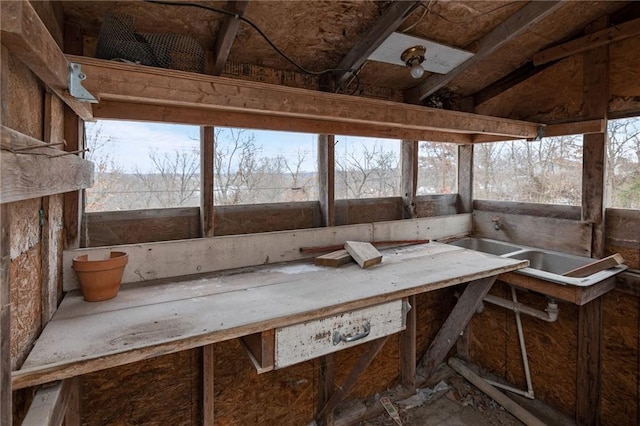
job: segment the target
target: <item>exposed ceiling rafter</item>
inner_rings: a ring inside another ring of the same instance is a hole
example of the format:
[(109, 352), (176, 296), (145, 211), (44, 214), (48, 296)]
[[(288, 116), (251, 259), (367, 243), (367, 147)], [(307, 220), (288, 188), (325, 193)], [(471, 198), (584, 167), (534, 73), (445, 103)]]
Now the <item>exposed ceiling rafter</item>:
[(347, 70), (357, 70), (362, 66), (371, 54), (375, 50), (390, 36), (421, 3), (421, 1), (394, 1), (380, 18), (375, 25), (343, 58), (335, 69), (339, 69), (333, 75), (336, 86), (341, 84), (352, 74)]
[(562, 6), (563, 2), (559, 1), (531, 1), (506, 19), (490, 32), (476, 42), (478, 47), (475, 51), (475, 55), (447, 74), (431, 76), (407, 92), (409, 99), (416, 103), (424, 99), (446, 85), (472, 66), (484, 60), (501, 47), (515, 38), (523, 32)]
[[(221, 75), (238, 31), (240, 20), (232, 16), (225, 16), (225, 17), (218, 34), (214, 50), (214, 63), (210, 73), (213, 75)], [(242, 17), (248, 6), (250, 0), (240, 0), (236, 1), (231, 1), (229, 4), (228, 11), (236, 14)]]

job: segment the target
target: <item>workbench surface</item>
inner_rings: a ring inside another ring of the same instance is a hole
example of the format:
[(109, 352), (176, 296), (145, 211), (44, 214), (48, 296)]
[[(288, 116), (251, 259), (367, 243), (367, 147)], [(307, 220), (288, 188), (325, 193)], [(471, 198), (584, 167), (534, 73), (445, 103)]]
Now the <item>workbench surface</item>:
[(12, 373), (13, 389), (49, 382), (255, 333), (368, 306), (511, 271), (527, 266), (527, 261), (499, 257), (440, 243), (432, 243), (383, 251), (383, 263), (367, 269), (352, 264), (337, 268), (314, 266), (310, 260), (237, 269), (204, 275), (161, 280), (122, 287), (116, 299), (96, 303), (85, 302), (78, 291), (67, 293), (54, 317), (45, 328), (21, 369)]

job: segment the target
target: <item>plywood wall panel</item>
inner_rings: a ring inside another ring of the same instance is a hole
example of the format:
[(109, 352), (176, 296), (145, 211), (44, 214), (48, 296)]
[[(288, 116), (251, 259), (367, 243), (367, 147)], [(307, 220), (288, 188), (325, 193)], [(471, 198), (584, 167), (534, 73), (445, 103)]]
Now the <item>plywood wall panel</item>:
[(638, 361), (639, 339), (640, 298), (618, 291), (614, 291), (604, 296), (603, 340), (602, 363), (602, 381), (601, 418), (604, 425), (635, 425), (639, 415)]
[(194, 349), (105, 370), (82, 376), (82, 424), (86, 426), (95, 425), (133, 424), (158, 425), (192, 425), (199, 424), (199, 413), (196, 400), (196, 409), (194, 410), (194, 393), (198, 395), (201, 377), (199, 351)]
[(216, 425), (306, 425), (314, 418), (317, 383), (316, 361), (309, 361), (286, 368), (258, 375), (238, 340), (234, 339), (215, 345), (215, 370), (214, 377), (215, 399), (214, 405)]
[(8, 110), (7, 121), (4, 125), (22, 133), (40, 140), (43, 138), (43, 102), (44, 96), (39, 81), (24, 64), (20, 61), (12, 54), (8, 54), (8, 78), (9, 84), (2, 88), (2, 107)]
[(11, 287), (11, 364), (12, 370), (20, 368), (40, 332), (41, 322), (41, 248), (39, 243), (33, 247), (12, 260), (10, 273)]
[(637, 48), (640, 43), (640, 37), (636, 36), (611, 45), (609, 50), (610, 70), (610, 111), (614, 113), (624, 112), (629, 110), (640, 111), (640, 49)]

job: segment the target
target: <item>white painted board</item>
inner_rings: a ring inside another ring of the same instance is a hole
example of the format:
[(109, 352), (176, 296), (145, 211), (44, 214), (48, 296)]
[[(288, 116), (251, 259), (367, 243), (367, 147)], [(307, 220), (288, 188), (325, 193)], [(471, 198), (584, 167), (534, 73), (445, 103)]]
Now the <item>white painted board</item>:
[[(275, 335), (275, 369), (282, 368), (377, 339), (400, 331), (405, 328), (405, 324), (402, 299), (393, 301), (324, 318), (277, 329)], [(338, 339), (335, 334), (350, 338), (366, 334), (368, 328), (368, 334), (363, 338), (350, 342)]]

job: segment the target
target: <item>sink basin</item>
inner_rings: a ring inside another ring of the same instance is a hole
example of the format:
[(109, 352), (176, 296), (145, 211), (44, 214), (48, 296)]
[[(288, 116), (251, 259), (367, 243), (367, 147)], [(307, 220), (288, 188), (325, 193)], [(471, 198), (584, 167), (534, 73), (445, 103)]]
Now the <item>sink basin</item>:
[(453, 245), (473, 250), (496, 255), (500, 256), (522, 250), (521, 247), (512, 245), (498, 241), (482, 238), (466, 238), (450, 243)]
[(564, 285), (585, 286), (591, 286), (609, 278), (627, 269), (627, 265), (621, 265), (601, 271), (585, 277), (567, 277), (562, 274), (579, 267), (591, 263), (596, 259), (573, 255), (555, 251), (523, 246), (518, 246), (503, 242), (484, 238), (465, 238), (449, 244), (464, 248), (509, 258), (529, 261), (530, 266), (514, 271), (516, 273)]

